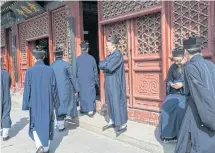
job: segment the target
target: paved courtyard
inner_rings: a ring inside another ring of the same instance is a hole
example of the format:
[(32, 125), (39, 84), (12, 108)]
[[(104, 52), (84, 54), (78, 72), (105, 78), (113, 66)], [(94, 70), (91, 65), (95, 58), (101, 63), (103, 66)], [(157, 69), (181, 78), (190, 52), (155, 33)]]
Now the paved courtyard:
[[(50, 148), (51, 153), (149, 153), (138, 148), (107, 137), (93, 133), (84, 129), (77, 127), (69, 126), (69, 130), (60, 133), (56, 130), (55, 136)], [(2, 153), (32, 153), (36, 152), (34, 142), (29, 138), (28, 133), (28, 123), (29, 121), (28, 116), (28, 112), (23, 112), (18, 109), (13, 109), (11, 115), (13, 123), (10, 133), (11, 139), (5, 142), (1, 142), (1, 149)]]

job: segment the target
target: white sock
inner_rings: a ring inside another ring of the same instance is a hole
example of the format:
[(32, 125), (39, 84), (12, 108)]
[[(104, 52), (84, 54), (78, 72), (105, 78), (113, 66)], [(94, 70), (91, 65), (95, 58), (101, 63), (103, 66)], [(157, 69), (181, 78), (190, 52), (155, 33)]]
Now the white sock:
[[(35, 139), (36, 149), (37, 149), (42, 146), (42, 144), (38, 136), (36, 131), (33, 131), (34, 141)], [(43, 147), (43, 148), (46, 153), (49, 149), (50, 144), (50, 140), (49, 139), (49, 143), (47, 147)]]
[(87, 113), (90, 115), (93, 114), (93, 111), (91, 111)]
[(35, 141), (36, 149), (37, 149), (42, 146), (42, 144), (38, 136), (36, 131), (33, 131), (33, 136)]
[(47, 147), (42, 147), (44, 148), (44, 152), (45, 152), (49, 151), (50, 141), (49, 139), (49, 143)]
[(64, 120), (60, 120), (62, 121), (57, 121), (58, 128), (61, 130), (64, 129)]
[(4, 138), (8, 137), (9, 133), (9, 128), (3, 128), (3, 135), (2, 133), (3, 138)]
[(120, 130), (124, 129), (124, 128), (128, 125), (124, 124), (120, 126)]
[(109, 119), (109, 121), (108, 125), (110, 125), (114, 124), (113, 120), (111, 119)]

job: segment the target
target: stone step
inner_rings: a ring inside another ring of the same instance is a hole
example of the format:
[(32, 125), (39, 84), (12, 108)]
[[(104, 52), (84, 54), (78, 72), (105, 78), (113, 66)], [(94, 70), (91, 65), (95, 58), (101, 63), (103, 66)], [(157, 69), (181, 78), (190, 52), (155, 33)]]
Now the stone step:
[(98, 114), (95, 114), (94, 118), (90, 118), (87, 116), (80, 115), (80, 127), (96, 133), (99, 134), (121, 141), (140, 148), (151, 153), (174, 153), (175, 145), (175, 143), (164, 144), (159, 142), (157, 138), (158, 138), (159, 132), (158, 134), (158, 129), (154, 126), (149, 125), (147, 124), (134, 122), (132, 121), (128, 121), (127, 126), (128, 124), (127, 130), (126, 132), (117, 137), (116, 136), (114, 129), (110, 129), (105, 131), (102, 131), (102, 127), (107, 124), (106, 120), (108, 119)]

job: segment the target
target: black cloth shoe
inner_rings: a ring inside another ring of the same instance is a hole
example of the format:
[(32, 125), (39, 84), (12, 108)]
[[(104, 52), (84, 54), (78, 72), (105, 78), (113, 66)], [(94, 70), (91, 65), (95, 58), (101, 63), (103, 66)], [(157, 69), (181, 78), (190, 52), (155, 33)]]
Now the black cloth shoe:
[(114, 128), (116, 126), (113, 124), (109, 124), (102, 127), (103, 132), (104, 131), (111, 128)]
[(42, 146), (38, 148), (36, 152), (37, 153), (44, 153), (44, 148)]
[(3, 141), (5, 141), (9, 140), (10, 137), (8, 136), (4, 138), (3, 136)]
[(50, 151), (45, 151), (47, 152), (43, 152), (46, 153), (50, 153)]
[(118, 136), (127, 131), (127, 125), (122, 129), (119, 128), (116, 133), (116, 136)]
[(176, 142), (177, 141), (177, 137), (172, 137), (174, 138), (163, 138), (160, 140), (164, 143), (169, 143)]
[(59, 132), (61, 132), (65, 130), (65, 126), (63, 129), (59, 129)]

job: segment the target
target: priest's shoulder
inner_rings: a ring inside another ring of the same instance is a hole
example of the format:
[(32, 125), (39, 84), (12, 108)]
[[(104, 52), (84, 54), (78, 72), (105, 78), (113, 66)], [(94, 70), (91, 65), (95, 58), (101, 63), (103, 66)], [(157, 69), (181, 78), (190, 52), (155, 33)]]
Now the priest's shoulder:
[(121, 51), (117, 50), (115, 50), (114, 55), (114, 56), (118, 57), (116, 56), (122, 56), (122, 55)]
[(9, 72), (3, 69), (1, 70), (1, 74), (10, 76)]

